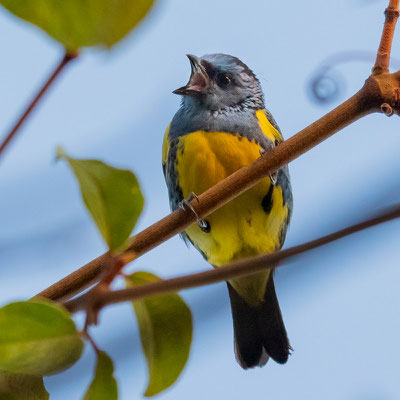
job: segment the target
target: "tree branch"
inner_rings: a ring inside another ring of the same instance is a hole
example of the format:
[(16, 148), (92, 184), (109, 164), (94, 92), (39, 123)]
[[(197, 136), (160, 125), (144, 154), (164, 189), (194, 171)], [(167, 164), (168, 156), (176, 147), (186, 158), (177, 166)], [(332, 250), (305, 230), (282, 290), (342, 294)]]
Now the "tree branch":
[[(320, 238), (306, 243), (273, 253), (240, 260), (234, 263), (211, 270), (170, 279), (163, 280), (148, 284), (132, 288), (113, 291), (107, 291), (98, 296), (91, 305), (98, 309), (107, 305), (127, 301), (133, 300), (155, 295), (163, 294), (206, 285), (228, 280), (242, 276), (250, 275), (263, 270), (275, 268), (277, 263), (313, 249), (317, 248), (352, 234), (377, 225), (400, 217), (400, 203), (398, 205), (375, 217)], [(93, 300), (87, 293), (77, 298), (63, 304), (70, 312), (74, 312), (86, 309), (89, 300)]]
[(395, 28), (399, 14), (399, 0), (390, 0), (389, 5), (385, 11), (385, 21), (380, 43), (379, 48), (377, 54), (375, 65), (372, 70), (372, 74), (375, 75), (382, 73), (389, 72), (389, 66), (392, 43)]
[[(252, 187), (269, 174), (293, 160), (331, 136), (335, 133), (364, 116), (373, 112), (384, 112), (387, 116), (400, 113), (400, 72), (392, 74), (385, 72), (379, 73), (376, 69), (359, 92), (320, 119), (279, 145), (266, 155), (231, 175), (190, 202), (198, 217), (203, 218)], [(137, 258), (185, 229), (196, 221), (196, 215), (189, 209), (179, 209), (133, 237), (124, 259), (128, 262)], [(37, 295), (55, 300), (65, 300), (94, 283), (105, 268), (107, 256), (102, 255), (68, 276), (41, 292)], [(393, 16), (398, 10), (399, 0), (391, 0), (389, 7), (390, 11), (386, 13), (386, 20), (382, 35), (380, 51), (390, 56), (390, 49), (396, 20)]]
[(49, 77), (45, 82), (39, 91), (30, 103), (6, 136), (4, 140), (0, 145), (0, 157), (9, 143), (11, 141), (32, 111), (38, 103), (41, 98), (49, 88), (63, 69), (64, 69), (69, 62), (77, 57), (77, 53), (66, 52), (61, 60)]

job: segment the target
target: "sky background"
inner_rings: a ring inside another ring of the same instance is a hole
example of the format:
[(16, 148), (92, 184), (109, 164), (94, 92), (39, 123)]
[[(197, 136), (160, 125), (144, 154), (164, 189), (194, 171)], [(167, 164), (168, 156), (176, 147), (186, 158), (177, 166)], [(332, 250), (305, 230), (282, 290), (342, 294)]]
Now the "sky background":
[[(138, 175), (147, 202), (136, 230), (140, 230), (169, 213), (167, 194), (161, 168), (161, 144), (165, 128), (179, 106), (179, 98), (171, 92), (186, 83), (191, 70), (185, 54), (227, 53), (237, 56), (256, 72), (264, 88), (267, 106), (288, 138), (328, 111), (335, 104), (320, 106), (310, 99), (307, 88), (315, 69), (327, 58), (344, 51), (370, 51), (371, 61), (342, 64), (332, 71), (345, 79), (338, 102), (358, 90), (369, 73), (380, 38), (386, 1), (339, 0), (333, 1), (212, 1), (160, 0), (140, 27), (111, 51), (85, 50), (56, 83), (0, 160), (0, 303), (28, 298), (106, 250), (82, 204), (76, 183), (66, 165), (55, 162), (55, 146), (62, 145), (73, 157), (101, 159), (116, 166), (131, 169)], [(300, 257), (276, 271), (276, 287), (286, 325), (294, 352), (284, 367), (271, 361), (265, 368), (243, 371), (234, 360), (231, 317), (225, 284), (181, 292), (194, 313), (194, 336), (190, 359), (179, 381), (157, 399), (239, 399), (243, 398), (329, 400), (392, 400), (400, 398), (398, 358), (400, 326), (398, 284), (400, 277), (398, 236), (400, 224), (396, 221), (363, 232)], [(294, 213), (285, 246), (295, 245), (359, 221), (398, 201), (400, 190), (398, 179), (400, 138), (397, 119), (374, 114), (355, 123), (290, 164), (294, 197)], [(0, 8), (0, 135), (7, 131), (24, 106), (62, 56), (63, 48), (43, 33)], [(101, 315), (100, 326), (91, 330), (98, 344), (113, 357), (122, 400), (141, 398), (146, 385), (146, 364), (141, 352), (137, 326), (129, 303), (108, 307)], [(129, 270), (147, 269), (165, 278), (206, 269), (208, 265), (194, 249), (189, 249), (176, 237), (139, 259)], [(88, 345), (82, 358), (70, 371), (44, 380), (53, 400), (79, 399), (89, 384), (94, 366), (94, 353)], [(397, 33), (393, 49), (394, 56), (399, 55), (400, 43)]]

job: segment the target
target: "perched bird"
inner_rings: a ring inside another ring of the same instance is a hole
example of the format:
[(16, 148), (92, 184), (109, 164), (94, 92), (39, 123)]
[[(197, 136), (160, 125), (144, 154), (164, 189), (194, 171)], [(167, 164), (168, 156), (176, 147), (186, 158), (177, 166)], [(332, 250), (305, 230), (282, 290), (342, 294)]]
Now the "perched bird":
[[(194, 194), (198, 195), (244, 166), (249, 164), (261, 156), (268, 156), (268, 151), (284, 140), (272, 115), (265, 109), (263, 93), (259, 81), (251, 70), (238, 58), (224, 54), (210, 54), (200, 58), (188, 54), (191, 67), (191, 74), (188, 84), (173, 92), (182, 96), (182, 103), (165, 133), (163, 145), (162, 164), (172, 210), (189, 204), (185, 199)], [(197, 248), (208, 262), (216, 268), (244, 257), (273, 252), (282, 247), (291, 215), (293, 201), (287, 166), (283, 168), (210, 215), (187, 228), (183, 237)], [(244, 369), (264, 365), (270, 357), (279, 363), (286, 363), (290, 352), (290, 346), (275, 291), (272, 272), (266, 271), (248, 276), (227, 281), (231, 305), (234, 329), (236, 359)]]

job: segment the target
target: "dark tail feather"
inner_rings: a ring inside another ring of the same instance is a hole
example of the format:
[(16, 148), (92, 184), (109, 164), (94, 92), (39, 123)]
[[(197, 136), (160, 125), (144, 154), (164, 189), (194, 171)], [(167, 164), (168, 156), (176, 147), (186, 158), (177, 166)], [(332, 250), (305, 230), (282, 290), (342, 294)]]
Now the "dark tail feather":
[(245, 369), (264, 365), (270, 357), (277, 362), (282, 364), (287, 361), (290, 351), (290, 346), (279, 305), (276, 295), (272, 275), (268, 280), (264, 300), (259, 306), (253, 307), (247, 304), (232, 287), (229, 283), (227, 283), (230, 297), (234, 328), (235, 342), (235, 352), (238, 363)]
[(229, 283), (227, 283), (231, 304), (234, 329), (235, 343), (235, 352), (238, 363), (245, 369), (257, 366), (258, 365), (263, 365), (267, 362), (268, 357), (262, 360), (263, 356), (263, 350), (261, 333), (258, 327), (258, 318), (259, 308), (251, 307), (242, 299)]
[(264, 298), (264, 302), (260, 305), (259, 320), (259, 325), (264, 348), (272, 359), (281, 364), (286, 363), (291, 349), (278, 301), (276, 294), (272, 274), (268, 281)]

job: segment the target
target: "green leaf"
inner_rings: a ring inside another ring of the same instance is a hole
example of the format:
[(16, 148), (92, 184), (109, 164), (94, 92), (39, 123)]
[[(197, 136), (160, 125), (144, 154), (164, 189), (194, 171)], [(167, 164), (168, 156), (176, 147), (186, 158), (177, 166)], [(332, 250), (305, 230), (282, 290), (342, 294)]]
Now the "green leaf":
[[(153, 396), (171, 386), (179, 376), (188, 359), (192, 337), (192, 320), (191, 311), (178, 294), (164, 294), (132, 301), (138, 321), (142, 345), (147, 361), (149, 373), (149, 380), (145, 396)], [(158, 276), (145, 272), (136, 272), (126, 278), (126, 286), (131, 287), (159, 280)]]
[(65, 46), (69, 50), (75, 51), (82, 47), (95, 46), (102, 46), (111, 47), (128, 33), (141, 21), (151, 8), (155, 0), (37, 0), (0, 0), (0, 4), (17, 16), (39, 27)]
[(83, 199), (96, 224), (109, 248), (113, 251), (120, 249), (127, 240), (143, 209), (144, 201), (139, 184), (134, 174), (128, 170), (117, 169), (97, 160), (81, 160), (70, 158), (61, 148), (57, 148), (57, 157), (66, 159), (79, 183)]
[(22, 374), (17, 374), (0, 371), (0, 400), (49, 400), (49, 394), (45, 389), (42, 377)]
[(97, 356), (98, 356), (97, 364), (94, 378), (83, 400), (118, 400), (118, 394), (117, 383), (113, 375), (114, 370), (112, 361), (110, 357), (103, 351), (99, 351)]
[(33, 375), (49, 375), (65, 369), (72, 365), (80, 358), (83, 347), (83, 343), (69, 314), (61, 305), (42, 300), (38, 301), (29, 301), (12, 303), (0, 308), (0, 370), (9, 372)]

